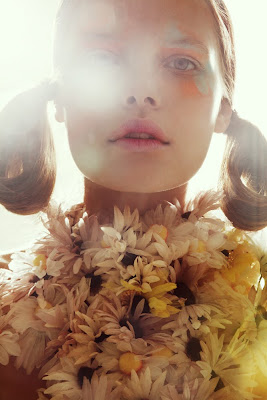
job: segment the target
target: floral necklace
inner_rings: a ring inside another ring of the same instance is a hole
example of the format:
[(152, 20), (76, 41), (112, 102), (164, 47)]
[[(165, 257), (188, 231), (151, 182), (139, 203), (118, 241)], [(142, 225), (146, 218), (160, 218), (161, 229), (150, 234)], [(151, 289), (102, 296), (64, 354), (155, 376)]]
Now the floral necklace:
[(131, 211), (127, 206), (122, 213), (116, 206), (111, 222), (100, 226), (96, 216), (89, 217), (81, 205), (64, 214), (59, 207), (52, 206), (47, 210), (48, 219), (44, 224), (50, 233), (29, 251), (14, 254), (7, 270), (0, 270), (0, 363), (7, 366), (10, 356), (15, 356), (16, 368), (23, 367), (29, 375), (35, 367), (40, 369), (39, 377), (44, 379), (44, 388), (38, 391), (38, 400), (201, 400), (265, 398), (267, 382), (267, 251), (248, 235), (215, 216), (213, 210), (219, 208), (219, 194), (208, 192), (189, 204), (186, 212), (182, 212), (179, 202), (162, 204), (140, 216), (137, 210)]

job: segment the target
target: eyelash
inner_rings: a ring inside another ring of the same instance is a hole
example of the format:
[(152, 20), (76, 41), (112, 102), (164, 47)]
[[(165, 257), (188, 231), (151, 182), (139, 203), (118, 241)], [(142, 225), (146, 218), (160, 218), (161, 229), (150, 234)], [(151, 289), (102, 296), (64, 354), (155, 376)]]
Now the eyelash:
[(176, 71), (174, 72), (181, 73), (191, 71), (196, 71), (201, 69), (200, 65), (192, 60), (185, 57), (177, 56), (173, 56), (175, 57), (171, 57), (170, 61), (168, 63), (168, 60), (163, 63), (163, 66), (167, 66), (172, 62), (178, 61), (180, 60), (184, 60), (189, 63), (194, 67), (190, 69), (181, 69), (174, 67), (176, 66), (170, 67), (168, 68), (170, 68)]
[[(162, 65), (165, 67), (169, 68), (175, 72), (173, 73), (186, 73), (190, 71), (197, 71), (203, 68), (197, 63), (188, 58), (180, 56), (173, 56), (168, 58), (168, 59), (163, 61)], [(102, 56), (104, 59), (106, 62), (105, 57), (109, 63), (110, 60), (116, 64), (118, 63), (117, 57), (119, 56), (108, 50), (97, 50), (92, 52), (90, 51), (88, 56), (93, 58), (95, 57), (99, 59), (99, 61)], [(187, 69), (181, 69), (177, 68), (174, 66), (169, 66), (167, 65), (171, 63), (176, 61), (183, 60), (184, 60), (189, 63), (193, 66), (193, 68)]]
[[(94, 58), (94, 57), (101, 61), (106, 61), (105, 58), (106, 58), (109, 62), (111, 57), (113, 62), (114, 61), (115, 63), (117, 56), (117, 55), (111, 52), (112, 51), (97, 50), (92, 52), (90, 51), (88, 54), (89, 58), (95, 59)], [(102, 60), (101, 59), (102, 57)]]

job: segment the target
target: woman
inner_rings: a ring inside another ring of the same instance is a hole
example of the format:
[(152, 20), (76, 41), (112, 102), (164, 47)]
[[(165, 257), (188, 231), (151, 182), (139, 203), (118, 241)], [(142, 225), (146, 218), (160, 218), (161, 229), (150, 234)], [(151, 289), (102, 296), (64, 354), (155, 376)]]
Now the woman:
[[(78, 6), (74, 0), (64, 0), (58, 14), (54, 49), (55, 81), (18, 96), (1, 114), (1, 182), (0, 201), (10, 211), (21, 214), (35, 213), (47, 207), (54, 185), (55, 166), (52, 140), (47, 128), (45, 109), (47, 101), (54, 100), (57, 120), (66, 123), (72, 156), (84, 177), (84, 204), (76, 207), (65, 215), (48, 207), (48, 228), (51, 235), (32, 251), (16, 255), (2, 275), (2, 317), (2, 348), (5, 355), (3, 374), (14, 382), (15, 370), (12, 363), (33, 375), (23, 390), (27, 399), (34, 398), (36, 387), (46, 388), (46, 384), (35, 380), (35, 368), (41, 368), (38, 378), (45, 377), (48, 389), (39, 391), (39, 399), (185, 399), (251, 399), (256, 394), (264, 398), (266, 351), (266, 291), (264, 287), (264, 254), (242, 231), (224, 227), (223, 221), (202, 218), (205, 213), (215, 208), (219, 196), (202, 195), (191, 207), (185, 205), (187, 183), (202, 165), (214, 132), (227, 134), (227, 144), (220, 182), (224, 195), (220, 200), (221, 209), (236, 228), (255, 231), (267, 226), (266, 179), (266, 141), (256, 127), (239, 117), (231, 108), (235, 77), (235, 57), (231, 22), (223, 1), (176, 0), (138, 1), (83, 1)], [(12, 397), (12, 386), (2, 379), (3, 399)]]

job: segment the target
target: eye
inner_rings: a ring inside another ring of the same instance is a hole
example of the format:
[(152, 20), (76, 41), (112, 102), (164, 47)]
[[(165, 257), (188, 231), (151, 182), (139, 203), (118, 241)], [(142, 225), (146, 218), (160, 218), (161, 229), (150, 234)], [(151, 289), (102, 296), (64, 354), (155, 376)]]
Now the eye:
[(90, 64), (102, 66), (107, 66), (113, 64), (117, 64), (118, 60), (117, 61), (117, 56), (113, 53), (109, 51), (101, 50), (97, 50), (95, 51), (91, 51), (87, 53), (87, 61), (91, 63)]
[(199, 68), (196, 63), (186, 58), (182, 57), (174, 57), (176, 58), (172, 58), (169, 62), (164, 63), (164, 66), (174, 69), (178, 71), (188, 71), (195, 70), (199, 69)]

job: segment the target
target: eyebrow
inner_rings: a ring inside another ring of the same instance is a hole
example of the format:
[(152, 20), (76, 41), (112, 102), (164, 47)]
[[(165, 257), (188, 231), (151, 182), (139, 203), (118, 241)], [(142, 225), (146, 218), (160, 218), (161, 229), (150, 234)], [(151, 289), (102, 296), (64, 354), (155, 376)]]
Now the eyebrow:
[[(203, 42), (192, 36), (185, 36), (180, 39), (177, 39), (164, 41), (164, 46), (171, 47), (177, 47), (182, 46), (190, 48), (195, 48), (199, 50), (205, 54), (209, 56), (210, 52), (208, 48)], [(119, 39), (120, 36), (112, 33), (97, 33), (87, 32), (90, 34), (88, 36), (92, 39), (99, 40), (97, 39), (108, 40), (115, 40)]]
[(177, 46), (182, 46), (190, 48), (194, 48), (193, 47), (198, 49), (204, 53), (208, 55), (209, 55), (210, 52), (208, 48), (204, 43), (197, 39), (191, 36), (185, 36), (184, 38), (178, 39), (165, 41), (164, 44), (165, 44), (172, 47)]

